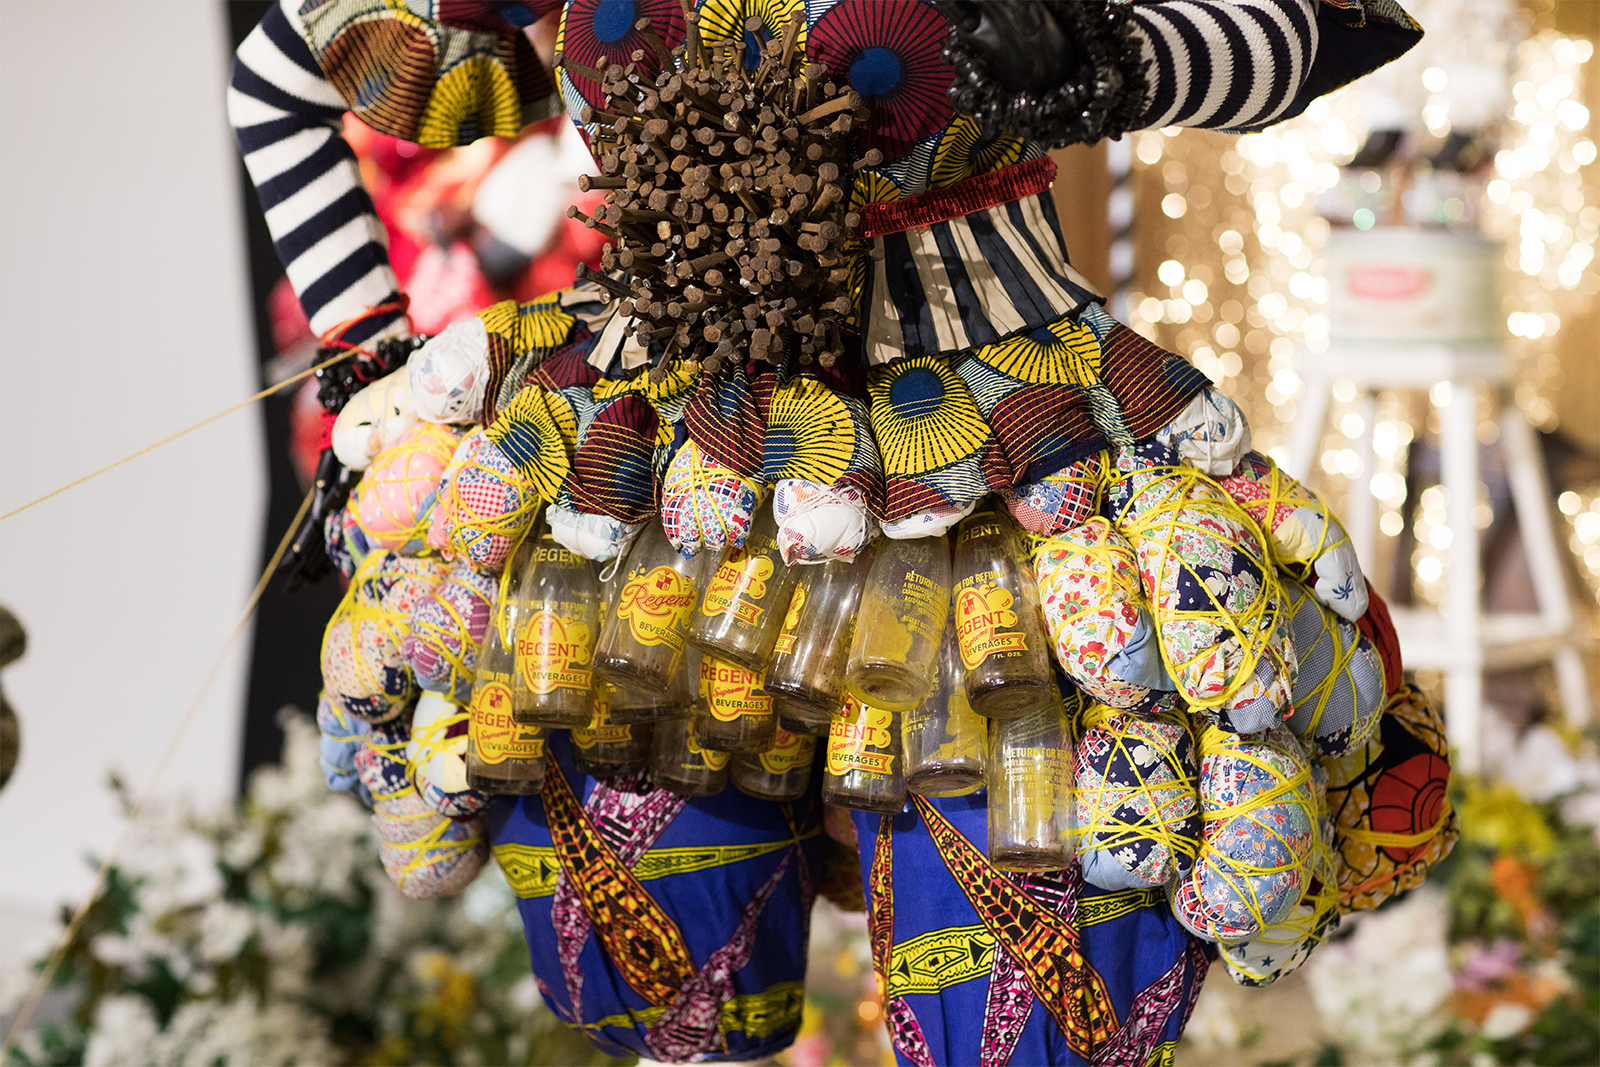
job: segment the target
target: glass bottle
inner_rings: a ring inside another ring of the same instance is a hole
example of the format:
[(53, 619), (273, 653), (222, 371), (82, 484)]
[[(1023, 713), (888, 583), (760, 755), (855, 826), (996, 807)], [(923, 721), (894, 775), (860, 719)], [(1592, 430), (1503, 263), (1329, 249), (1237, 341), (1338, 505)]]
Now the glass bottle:
[(1019, 717), (990, 721), (986, 774), (988, 810), (988, 855), (992, 864), (1001, 870), (1028, 871), (1064, 869), (1076, 855), (1073, 827), (1074, 750), (1067, 711), (1059, 698)]
[(516, 637), (516, 664), (513, 713), (520, 723), (558, 728), (581, 727), (593, 716), (593, 689), (592, 666), (595, 636), (599, 621), (599, 593), (591, 562), (555, 542), (548, 524), (543, 526), (524, 570), (516, 594), (519, 616)]
[(707, 796), (721, 792), (728, 781), (730, 754), (701, 746), (694, 733), (692, 716), (661, 720), (654, 725), (651, 755), (651, 765), (654, 779), (661, 787), (683, 796)]
[(875, 554), (864, 589), (846, 671), (847, 689), (859, 702), (884, 710), (907, 711), (925, 699), (932, 687), (932, 670), (946, 624), (950, 603), (950, 555), (945, 537), (933, 537), (908, 540), (884, 540)]
[(744, 547), (729, 549), (703, 586), (689, 629), (688, 641), (704, 651), (758, 673), (768, 668), (798, 576), (783, 560), (777, 542), (777, 525), (769, 506), (757, 512)]
[(572, 756), (574, 764), (580, 773), (597, 778), (606, 778), (641, 770), (650, 760), (652, 728), (650, 723), (625, 724), (614, 722), (607, 697), (597, 694), (594, 705), (594, 714), (589, 724), (571, 731)]
[(771, 745), (777, 727), (771, 698), (762, 687), (762, 676), (740, 665), (709, 654), (698, 655), (699, 697), (694, 706), (697, 736), (704, 746), (728, 752), (762, 752)]
[[(518, 619), (515, 604), (498, 604), (484, 633), (476, 668), (474, 688), (468, 711), (468, 742), (465, 762), (468, 786), (487, 793), (520, 795), (537, 794), (542, 789), (547, 763), (545, 732), (542, 728), (517, 724), (513, 716), (514, 699), (513, 686), (514, 655), (502, 638), (502, 629), (511, 633)], [(524, 545), (508, 566), (523, 564), (532, 551), (532, 545)]]
[(849, 698), (833, 719), (826, 748), (826, 762), (822, 796), (825, 803), (869, 811), (894, 814), (902, 809), (906, 796), (899, 717), (896, 713), (862, 704), (853, 698)]
[(687, 656), (682, 658), (669, 686), (664, 690), (637, 689), (630, 686), (615, 686), (604, 683), (610, 710), (611, 722), (619, 724), (641, 724), (686, 714), (692, 702), (687, 671)]
[(871, 549), (860, 552), (852, 562), (838, 561), (798, 568), (801, 572), (766, 678), (766, 689), (781, 700), (789, 716), (826, 728), (846, 696), (845, 674), (862, 595), (872, 563)]
[(940, 651), (937, 685), (926, 701), (903, 715), (903, 741), (908, 791), (926, 796), (960, 796), (983, 788), (988, 722), (973, 712), (965, 696), (960, 655), (952, 625), (947, 625)]
[(827, 737), (833, 720), (830, 714), (825, 722), (814, 722), (810, 717), (800, 718), (790, 713), (790, 707), (785, 701), (774, 697), (774, 707), (778, 728), (793, 733), (815, 737)]
[(705, 553), (692, 560), (683, 558), (671, 545), (658, 522), (651, 521), (636, 540), (623, 566), (625, 574), (614, 608), (606, 617), (594, 661), (596, 670), (611, 684), (637, 691), (667, 691), (681, 662), (690, 617), (696, 604), (697, 576), (706, 568)]
[(743, 752), (734, 757), (730, 776), (733, 785), (745, 794), (761, 799), (776, 801), (796, 800), (803, 795), (809, 783), (816, 742), (814, 737), (789, 732), (780, 728), (776, 732), (772, 746), (765, 753)]
[(1049, 650), (1040, 614), (1036, 580), (1013, 519), (991, 507), (984, 507), (964, 519), (958, 528), (953, 568), (956, 629), (965, 676), (965, 692), (973, 710), (992, 719), (1021, 715), (1040, 707), (1056, 697)]

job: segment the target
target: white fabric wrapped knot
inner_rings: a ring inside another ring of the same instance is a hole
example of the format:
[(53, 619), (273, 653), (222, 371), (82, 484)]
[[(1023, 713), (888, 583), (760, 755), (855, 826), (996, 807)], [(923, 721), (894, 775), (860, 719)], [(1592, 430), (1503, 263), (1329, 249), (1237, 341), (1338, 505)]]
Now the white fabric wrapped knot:
[(850, 561), (877, 536), (878, 525), (867, 510), (865, 494), (851, 486), (829, 486), (803, 479), (780, 479), (776, 486), (773, 501), (774, 516), (778, 523), (778, 543), (785, 562), (790, 565), (826, 563), (835, 560)]
[(1251, 430), (1243, 413), (1233, 401), (1214, 387), (1207, 387), (1197, 394), (1176, 418), (1154, 436), (1158, 442), (1172, 448), (1206, 474), (1217, 477), (1231, 475), (1235, 470), (1241, 457), (1252, 448)]
[(942, 535), (975, 510), (979, 501), (975, 500), (961, 508), (949, 507), (940, 507), (914, 513), (897, 520), (883, 524), (883, 534), (890, 539), (907, 540)]
[(473, 316), (453, 323), (427, 342), (409, 358), (405, 371), (415, 411), (425, 421), (447, 424), (466, 424), (478, 421), (482, 413), (489, 370), (487, 329), (480, 317)]
[(331, 435), (331, 446), (341, 464), (351, 470), (366, 470), (378, 453), (399, 443), (418, 422), (406, 374), (403, 370), (394, 372), (368, 385), (353, 395), (336, 418)]
[(559, 505), (551, 505), (546, 510), (546, 518), (551, 528), (552, 537), (556, 542), (579, 556), (599, 562), (611, 561), (625, 552), (644, 527), (643, 523), (627, 524), (608, 515), (576, 511)]

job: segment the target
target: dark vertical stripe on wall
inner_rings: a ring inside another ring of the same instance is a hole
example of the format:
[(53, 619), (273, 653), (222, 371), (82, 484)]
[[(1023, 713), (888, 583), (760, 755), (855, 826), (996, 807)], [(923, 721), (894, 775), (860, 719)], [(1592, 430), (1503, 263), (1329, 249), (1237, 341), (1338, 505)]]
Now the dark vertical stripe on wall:
[[(245, 714), (239, 756), (241, 793), (255, 767), (277, 762), (283, 741), (277, 713), (288, 704), (314, 715), (320, 684), (319, 656), (322, 631), (342, 595), (338, 579), (331, 577), (289, 595), (275, 580), (264, 593), (256, 612), (250, 645)], [(259, 567), (264, 567), (299, 507), (305, 490), (292, 466), (289, 453), (291, 390), (269, 398), (259, 406), (265, 438), (268, 494), (265, 526), (260, 535)], [(283, 273), (253, 187), (241, 159), (236, 169), (246, 231), (258, 376), (265, 387), (265, 366), (274, 356), (268, 304), (269, 295)], [(224, 2), (230, 37), (227, 47), (230, 56), (272, 5), (271, 0)], [(215, 88), (219, 96), (227, 91), (225, 81)]]

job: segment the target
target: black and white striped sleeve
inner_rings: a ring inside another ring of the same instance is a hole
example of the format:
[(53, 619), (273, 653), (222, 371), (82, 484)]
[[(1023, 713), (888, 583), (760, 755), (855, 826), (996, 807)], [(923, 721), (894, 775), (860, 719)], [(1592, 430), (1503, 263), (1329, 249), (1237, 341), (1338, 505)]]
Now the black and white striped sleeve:
[(1147, 63), (1148, 86), (1144, 115), (1135, 128), (1155, 128), (1174, 125), (1240, 131), (1260, 129), (1286, 115), (1308, 77), (1318, 46), (1316, 0), (1149, 0), (1132, 5), (1132, 32)]
[[(276, 249), (313, 330), (318, 336), (374, 307), (398, 300), (398, 283), (389, 262), (385, 232), (362, 181), (355, 155), (340, 132), (347, 104), (322, 73), (302, 35), (295, 0), (280, 0), (238, 48), (228, 96), (228, 113)], [(402, 310), (370, 317), (343, 332), (341, 338), (353, 344), (408, 333), (408, 325)]]

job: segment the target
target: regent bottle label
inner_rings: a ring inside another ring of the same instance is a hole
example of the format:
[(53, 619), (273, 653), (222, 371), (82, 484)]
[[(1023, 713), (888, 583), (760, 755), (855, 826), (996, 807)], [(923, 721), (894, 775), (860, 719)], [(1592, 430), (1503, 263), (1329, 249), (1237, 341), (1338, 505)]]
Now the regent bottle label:
[(1025, 634), (1012, 629), (1018, 625), (1018, 615), (1013, 609), (1014, 599), (1011, 593), (995, 584), (999, 578), (998, 572), (986, 571), (962, 581), (956, 595), (955, 609), (956, 632), (963, 664), (968, 671), (975, 669), (990, 656), (1020, 654), (1026, 652)]
[(780, 634), (775, 645), (775, 654), (792, 652), (796, 642), (796, 634), (802, 609), (806, 599), (805, 585), (797, 583)]
[(772, 699), (762, 688), (762, 676), (730, 662), (705, 655), (700, 660), (699, 691), (713, 717), (724, 722), (732, 722), (746, 715), (768, 714), (772, 709)]
[(775, 565), (771, 557), (754, 546), (732, 550), (710, 581), (701, 609), (703, 616), (714, 617), (730, 613), (740, 621), (755, 627), (765, 610), (759, 603), (767, 594), (768, 584), (775, 572)]
[(480, 681), (469, 709), (469, 742), (478, 760), (487, 764), (497, 764), (510, 759), (533, 760), (545, 754), (545, 739), (541, 729), (516, 723), (512, 717), (512, 691), (508, 679), (502, 680)]
[[(530, 690), (537, 694), (546, 695), (558, 689), (589, 690), (592, 685), (591, 667), (593, 648), (592, 635), (588, 626), (575, 620), (574, 614), (559, 614), (555, 611), (541, 610), (533, 614), (516, 640), (516, 664)], [(564, 604), (560, 607), (577, 607)]]
[(693, 583), (686, 575), (664, 565), (630, 578), (623, 587), (618, 600), (618, 617), (627, 622), (633, 639), (643, 645), (665, 645), (680, 651), (684, 644), (684, 636), (695, 602)]
[(995, 520), (992, 512), (978, 512), (969, 517), (962, 525), (957, 540), (958, 545), (966, 543), (981, 537), (1000, 536), (1007, 531)]
[(773, 747), (757, 757), (761, 765), (769, 774), (780, 775), (807, 765), (812, 760), (814, 739), (779, 728), (776, 732)]
[(631, 725), (610, 722), (609, 692), (597, 691), (594, 706), (594, 715), (587, 727), (571, 729), (571, 741), (574, 746), (587, 750), (601, 744), (625, 744), (632, 739)]
[(835, 716), (830, 726), (827, 749), (827, 770), (838, 777), (854, 771), (888, 775), (893, 773), (892, 736), (893, 714), (885, 710), (861, 705), (852, 698), (848, 698), (846, 704)]
[(719, 770), (726, 766), (731, 757), (731, 753), (701, 747), (697, 740), (691, 735), (687, 742), (688, 751), (708, 768), (714, 771)]

